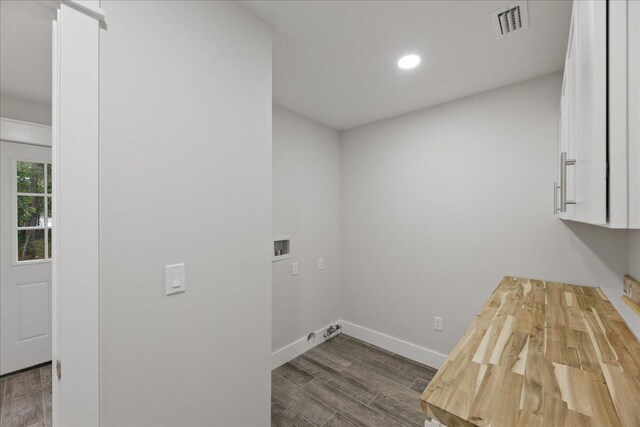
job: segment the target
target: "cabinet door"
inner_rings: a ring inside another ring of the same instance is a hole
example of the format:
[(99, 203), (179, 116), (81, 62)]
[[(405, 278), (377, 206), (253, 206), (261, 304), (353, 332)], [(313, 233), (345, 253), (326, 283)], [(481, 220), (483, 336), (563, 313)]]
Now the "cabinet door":
[(607, 18), (606, 3), (602, 1), (574, 1), (572, 41), (570, 67), (571, 84), (569, 138), (567, 157), (576, 161), (574, 165), (561, 165), (567, 168), (567, 198), (575, 200), (575, 204), (568, 206), (563, 218), (595, 224), (607, 224), (607, 91), (606, 82), (607, 52), (606, 48), (607, 38), (606, 30)]
[[(576, 9), (574, 5), (571, 23), (567, 51), (560, 110), (560, 138), (558, 158), (559, 170), (559, 187), (557, 203), (559, 207), (563, 206), (562, 199), (575, 200), (576, 194), (576, 167), (562, 164), (562, 158), (573, 159), (577, 156), (577, 107), (578, 103), (577, 72), (577, 22)], [(559, 210), (561, 219), (573, 219), (574, 211), (574, 204), (568, 204)]]

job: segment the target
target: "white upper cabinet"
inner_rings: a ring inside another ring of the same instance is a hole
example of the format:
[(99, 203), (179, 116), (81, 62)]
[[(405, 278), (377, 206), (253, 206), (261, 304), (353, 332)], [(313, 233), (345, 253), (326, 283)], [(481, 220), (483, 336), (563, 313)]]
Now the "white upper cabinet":
[(559, 213), (560, 218), (614, 228), (634, 228), (630, 190), (633, 186), (630, 160), (633, 155), (633, 144), (640, 144), (637, 139), (633, 143), (629, 133), (631, 122), (628, 109), (632, 96), (629, 88), (640, 79), (636, 63), (635, 76), (630, 64), (631, 52), (630, 11), (636, 6), (626, 0), (591, 0), (573, 2), (572, 20), (568, 44), (560, 106), (559, 135), (559, 165), (558, 180), (554, 187), (555, 192), (554, 211)]
[(560, 153), (559, 204), (560, 218), (603, 225), (607, 222), (607, 137), (606, 132), (607, 124), (606, 73), (607, 69), (606, 4), (601, 1), (577, 1), (573, 3), (572, 21), (565, 70), (561, 112), (562, 134), (560, 141)]

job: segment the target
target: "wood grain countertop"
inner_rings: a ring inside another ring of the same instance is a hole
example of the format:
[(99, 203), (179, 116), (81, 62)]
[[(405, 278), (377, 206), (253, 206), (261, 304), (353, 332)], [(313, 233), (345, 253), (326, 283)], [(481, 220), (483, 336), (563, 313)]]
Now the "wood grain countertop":
[(420, 398), (424, 415), (450, 427), (461, 426), (625, 426), (640, 427), (640, 344), (602, 291), (596, 288), (510, 277), (505, 277), (489, 299)]

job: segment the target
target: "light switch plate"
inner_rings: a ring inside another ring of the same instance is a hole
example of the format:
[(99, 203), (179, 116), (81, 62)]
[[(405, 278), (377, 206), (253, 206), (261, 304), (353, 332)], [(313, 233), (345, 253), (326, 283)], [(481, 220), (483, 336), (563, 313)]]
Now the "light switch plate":
[(318, 269), (320, 270), (324, 269), (324, 260), (323, 258), (319, 258), (318, 261)]
[(184, 262), (179, 264), (165, 265), (165, 289), (166, 295), (171, 295), (184, 292), (186, 291), (185, 282), (185, 266)]
[(293, 262), (295, 263), (292, 263), (292, 275), (298, 275), (299, 271), (298, 263), (297, 262)]

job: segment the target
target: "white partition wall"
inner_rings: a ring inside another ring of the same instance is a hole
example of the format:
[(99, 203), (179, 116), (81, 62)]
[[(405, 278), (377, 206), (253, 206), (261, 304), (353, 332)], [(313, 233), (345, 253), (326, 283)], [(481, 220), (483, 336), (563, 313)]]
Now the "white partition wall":
[[(101, 1), (106, 17), (106, 29), (100, 31), (100, 418), (102, 426), (265, 426), (270, 424), (271, 263), (273, 243), (271, 212), (272, 113), (271, 39), (269, 26), (234, 1)], [(166, 296), (165, 265), (185, 263), (186, 292)]]
[(65, 2), (53, 5), (57, 7), (53, 30), (53, 183), (54, 187), (53, 284), (53, 424), (63, 426), (94, 426), (99, 424), (99, 377), (98, 282), (99, 278), (98, 167), (98, 112), (99, 18), (101, 14), (97, 1)]

